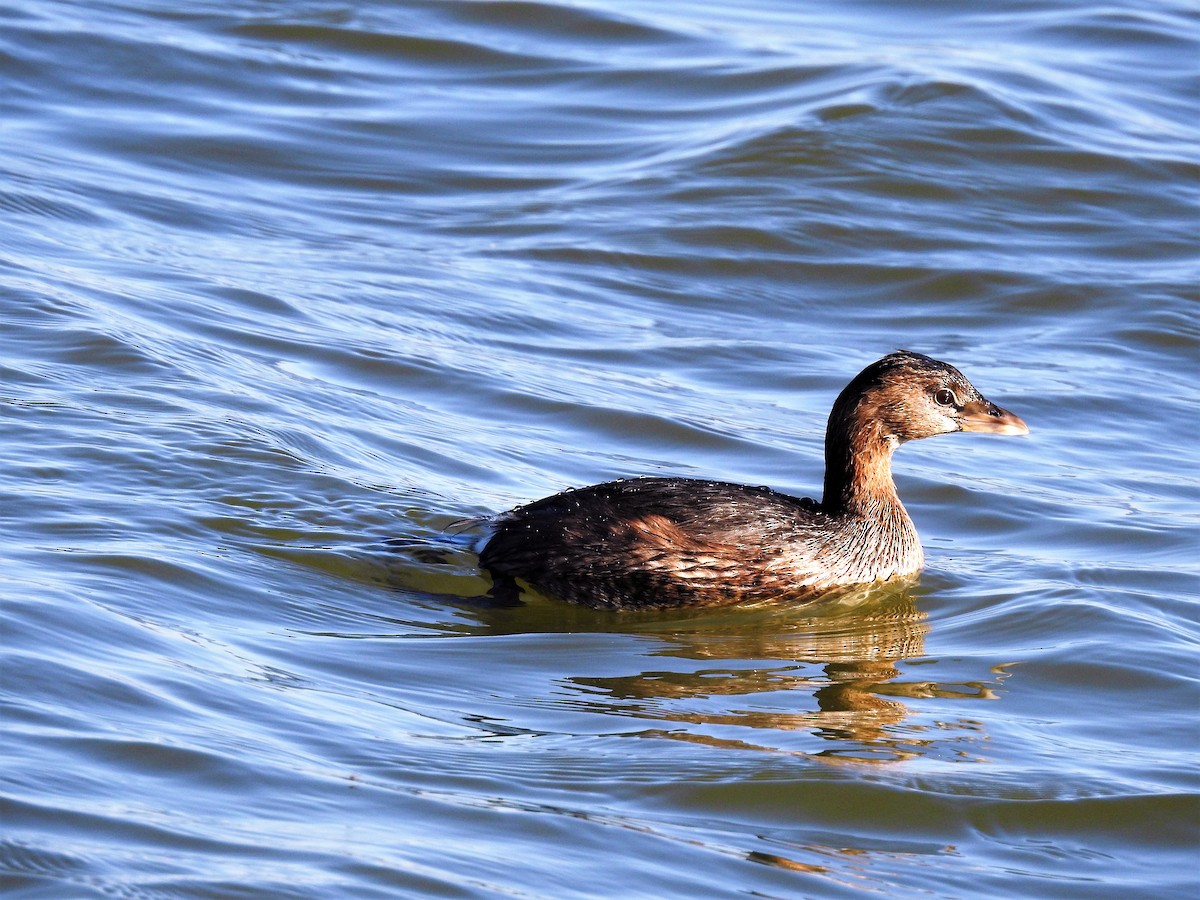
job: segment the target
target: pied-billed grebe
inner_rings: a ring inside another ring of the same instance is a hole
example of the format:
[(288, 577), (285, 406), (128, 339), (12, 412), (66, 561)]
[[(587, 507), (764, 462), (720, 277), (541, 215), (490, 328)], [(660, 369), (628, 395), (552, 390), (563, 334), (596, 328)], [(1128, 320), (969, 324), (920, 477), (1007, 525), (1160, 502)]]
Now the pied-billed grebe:
[(1028, 428), (1020, 418), (986, 400), (955, 367), (916, 353), (899, 350), (866, 367), (839, 395), (829, 416), (825, 445), (826, 467), (823, 499), (818, 503), (763, 488), (696, 479), (649, 476), (569, 490), (498, 515), (480, 555), (480, 565), (492, 573), (496, 595), (515, 596), (517, 577), (550, 595), (594, 607), (637, 608), (714, 605), (773, 598), (808, 599), (827, 589), (916, 573), (924, 563), (918, 534), (898, 497), (891, 473), (891, 454), (904, 441), (960, 431), (1026, 435)]

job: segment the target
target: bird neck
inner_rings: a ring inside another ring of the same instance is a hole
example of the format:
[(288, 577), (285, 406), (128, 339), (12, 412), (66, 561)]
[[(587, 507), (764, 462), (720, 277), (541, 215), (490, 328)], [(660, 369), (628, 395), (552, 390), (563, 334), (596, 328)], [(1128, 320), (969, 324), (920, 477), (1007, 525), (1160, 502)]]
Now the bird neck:
[(896, 440), (884, 436), (876, 422), (850, 423), (850, 427), (832, 427), (836, 424), (831, 421), (826, 440), (826, 466), (822, 507), (828, 513), (835, 515), (870, 516), (883, 512), (893, 517), (896, 509), (904, 511), (896, 491), (891, 469), (891, 460)]
[(869, 581), (914, 573), (922, 567), (924, 558), (918, 534), (897, 494), (891, 471), (891, 458), (897, 441), (883, 435), (877, 422), (871, 422), (859, 428), (829, 430), (827, 438), (825, 483), (822, 510), (834, 519), (846, 558), (841, 568), (856, 581)]

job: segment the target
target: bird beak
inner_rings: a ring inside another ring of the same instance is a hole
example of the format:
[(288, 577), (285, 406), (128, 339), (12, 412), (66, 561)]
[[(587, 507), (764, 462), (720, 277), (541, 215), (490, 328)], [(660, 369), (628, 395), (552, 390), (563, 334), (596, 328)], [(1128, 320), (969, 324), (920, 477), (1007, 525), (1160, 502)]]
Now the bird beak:
[(1009, 435), (1023, 435), (1029, 433), (1029, 428), (1021, 418), (1010, 412), (999, 407), (987, 400), (982, 398), (968, 402), (962, 407), (958, 420), (961, 431)]

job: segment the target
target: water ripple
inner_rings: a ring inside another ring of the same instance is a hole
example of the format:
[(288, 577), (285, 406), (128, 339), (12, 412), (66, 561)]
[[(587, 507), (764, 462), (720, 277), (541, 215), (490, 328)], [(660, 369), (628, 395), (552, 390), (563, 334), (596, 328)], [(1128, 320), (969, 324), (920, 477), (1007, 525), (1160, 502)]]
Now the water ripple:
[[(16, 894), (154, 897), (478, 895), (715, 894), (1159, 897), (1194, 894), (1194, 805), (1197, 481), (1189, 439), (1198, 349), (1196, 14), (1187, 4), (902, 4), (442, 2), (355, 6), (316, 3), (80, 4), (43, 0), (0, 11), (0, 76), (6, 83), (0, 183), (0, 536), (6, 760), (0, 878)], [(950, 436), (902, 448), (894, 460), (900, 491), (924, 539), (929, 565), (917, 583), (831, 597), (825, 605), (623, 615), (570, 607), (532, 594), (521, 608), (496, 607), (472, 549), (478, 517), (568, 486), (648, 472), (720, 477), (810, 495), (820, 489), (824, 421), (835, 394), (866, 362), (902, 345), (949, 359), (1033, 428), (1021, 442)]]

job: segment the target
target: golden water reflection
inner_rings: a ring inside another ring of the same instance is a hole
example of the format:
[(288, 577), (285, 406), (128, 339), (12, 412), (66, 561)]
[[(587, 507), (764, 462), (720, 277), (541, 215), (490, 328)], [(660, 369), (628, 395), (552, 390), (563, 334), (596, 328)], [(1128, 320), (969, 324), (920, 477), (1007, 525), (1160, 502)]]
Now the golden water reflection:
[[(470, 605), (473, 633), (612, 633), (651, 639), (633, 654), (639, 669), (625, 674), (594, 674), (598, 662), (606, 669), (620, 654), (599, 661), (593, 654), (579, 660), (587, 674), (562, 673), (556, 680), (572, 689), (560, 703), (579, 709), (643, 720), (649, 726), (637, 734), (720, 747), (794, 753), (836, 761), (889, 762), (920, 755), (959, 760), (979, 760), (988, 737), (978, 719), (947, 714), (943, 703), (935, 716), (928, 701), (995, 700), (1008, 673), (1004, 665), (991, 665), (982, 680), (936, 680), (947, 664), (927, 657), (928, 615), (919, 608), (915, 580), (847, 590), (800, 608), (784, 602), (703, 610), (603, 612), (550, 600), (530, 592), (515, 606)], [(662, 665), (645, 666), (645, 662), (661, 658)]]
[[(568, 682), (585, 692), (590, 706), (657, 721), (647, 735), (718, 746), (778, 750), (864, 761), (889, 761), (937, 751), (958, 758), (977, 754), (981, 728), (973, 718), (931, 723), (907, 722), (926, 699), (995, 700), (1003, 669), (993, 669), (986, 681), (943, 684), (911, 676), (923, 666), (929, 623), (907, 585), (854, 591), (802, 611), (782, 606), (722, 611), (689, 620), (648, 622), (631, 630), (655, 635), (661, 642), (651, 655), (668, 660), (700, 661), (702, 666), (665, 665), (625, 675), (569, 677)], [(802, 733), (832, 742), (832, 746), (815, 748), (787, 735)]]

